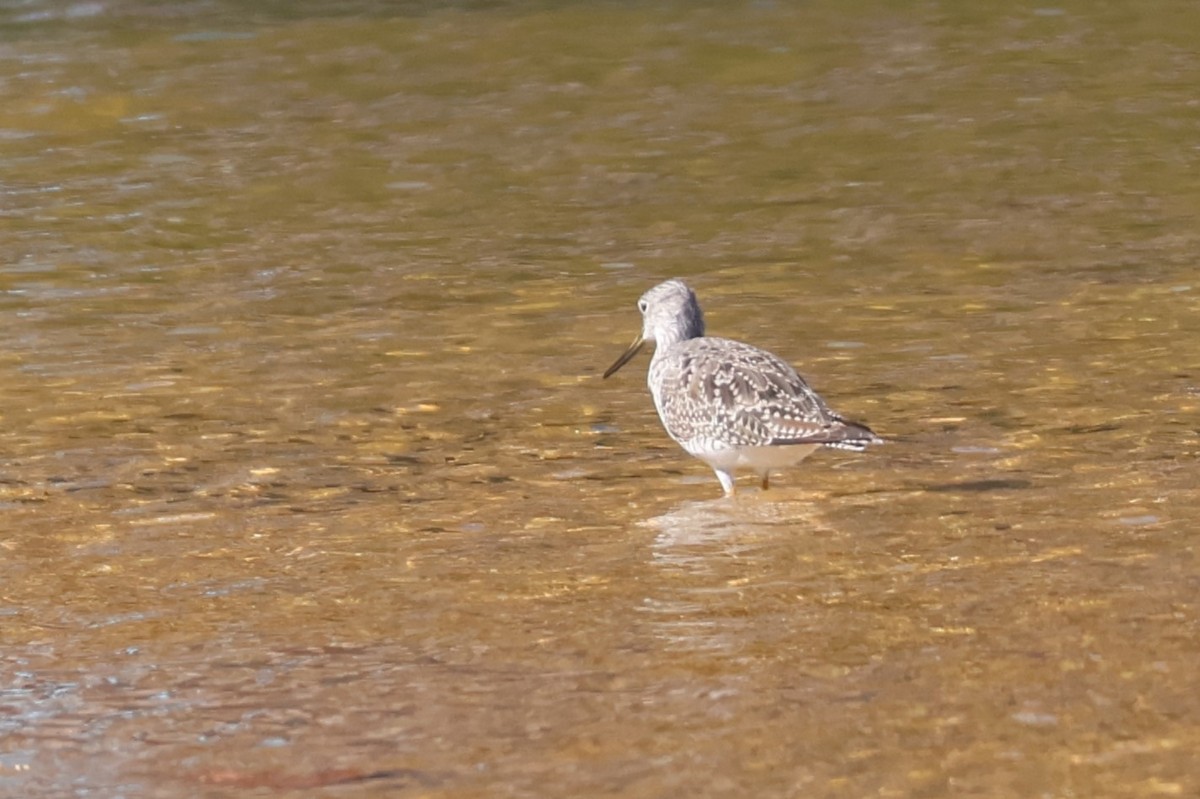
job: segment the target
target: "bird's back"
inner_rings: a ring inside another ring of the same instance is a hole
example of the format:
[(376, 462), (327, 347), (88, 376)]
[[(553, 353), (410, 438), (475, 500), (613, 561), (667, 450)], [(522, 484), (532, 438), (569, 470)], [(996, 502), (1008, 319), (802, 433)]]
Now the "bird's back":
[(675, 343), (654, 357), (647, 379), (663, 424), (672, 437), (691, 452), (747, 447), (816, 444), (856, 450), (879, 440), (868, 428), (850, 422), (831, 410), (788, 363), (769, 352), (738, 341), (714, 337), (698, 337)]

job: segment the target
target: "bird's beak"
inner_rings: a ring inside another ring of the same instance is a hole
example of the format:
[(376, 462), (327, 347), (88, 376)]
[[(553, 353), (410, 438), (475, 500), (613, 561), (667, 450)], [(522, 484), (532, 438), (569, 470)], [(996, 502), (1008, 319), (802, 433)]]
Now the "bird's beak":
[(624, 353), (604, 372), (603, 378), (608, 378), (622, 367), (638, 353), (646, 341), (641, 334), (637, 337)]

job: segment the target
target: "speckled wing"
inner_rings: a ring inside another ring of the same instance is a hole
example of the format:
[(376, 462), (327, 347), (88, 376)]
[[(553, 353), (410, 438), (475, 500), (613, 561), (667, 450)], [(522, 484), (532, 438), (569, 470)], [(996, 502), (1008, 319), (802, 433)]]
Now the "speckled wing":
[(859, 450), (878, 439), (868, 428), (849, 422), (829, 408), (789, 364), (771, 353), (738, 341), (708, 337), (680, 342), (651, 369), (650, 379), (662, 420), (670, 435), (681, 443), (692, 442), (708, 448), (816, 444)]

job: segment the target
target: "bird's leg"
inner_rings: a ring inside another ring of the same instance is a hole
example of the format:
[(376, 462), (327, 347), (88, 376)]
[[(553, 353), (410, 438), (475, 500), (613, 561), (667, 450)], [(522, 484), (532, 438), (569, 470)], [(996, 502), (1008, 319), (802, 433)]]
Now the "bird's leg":
[(764, 471), (761, 476), (761, 487), (764, 491), (769, 489), (769, 472)]
[(731, 473), (716, 469), (714, 469), (715, 473), (721, 484), (726, 497), (730, 497), (734, 495), (736, 490), (734, 477)]

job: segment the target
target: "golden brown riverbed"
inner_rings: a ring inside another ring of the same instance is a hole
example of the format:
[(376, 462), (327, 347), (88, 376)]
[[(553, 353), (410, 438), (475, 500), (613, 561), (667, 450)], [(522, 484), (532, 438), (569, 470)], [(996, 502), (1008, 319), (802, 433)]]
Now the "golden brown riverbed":
[[(1011, 6), (990, 3), (504, 4), (41, 2), (0, 4), (0, 445), (0, 797), (414, 796), (429, 797), (1132, 797), (1200, 795), (1197, 459), (1200, 403), (1197, 149), (1200, 9), (1187, 2)], [(645, 354), (608, 382), (598, 377), (638, 329), (637, 295), (669, 275), (689, 279), (705, 305), (711, 333), (752, 341), (791, 360), (835, 407), (891, 439), (867, 454), (818, 453), (760, 494), (748, 479), (735, 500), (661, 432), (644, 384)]]

